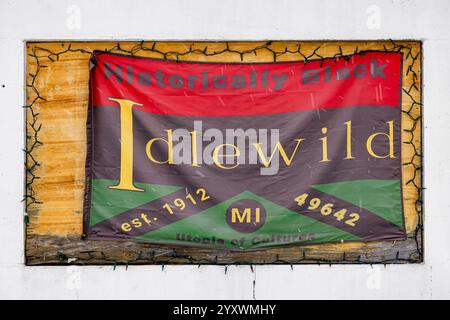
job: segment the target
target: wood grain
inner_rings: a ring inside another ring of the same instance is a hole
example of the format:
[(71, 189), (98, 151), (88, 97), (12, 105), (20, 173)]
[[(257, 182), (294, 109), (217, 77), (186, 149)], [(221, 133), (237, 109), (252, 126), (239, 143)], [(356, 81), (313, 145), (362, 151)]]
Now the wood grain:
[[(417, 41), (325, 41), (293, 42), (87, 42), (65, 42), (27, 43), (26, 65), (27, 69), (27, 147), (30, 151), (27, 157), (27, 195), (26, 262), (31, 265), (75, 263), (79, 264), (144, 263), (216, 263), (220, 264), (243, 263), (359, 263), (398, 263), (422, 261), (421, 196), (421, 44)], [(399, 50), (403, 52), (402, 141), (402, 179), (405, 223), (409, 237), (406, 241), (361, 243), (329, 244), (289, 247), (248, 252), (234, 252), (122, 242), (81, 241), (86, 145), (86, 114), (88, 102), (88, 60), (92, 51), (97, 49), (148, 57), (197, 61), (234, 62), (242, 61), (255, 62), (287, 61), (333, 57), (365, 50)]]

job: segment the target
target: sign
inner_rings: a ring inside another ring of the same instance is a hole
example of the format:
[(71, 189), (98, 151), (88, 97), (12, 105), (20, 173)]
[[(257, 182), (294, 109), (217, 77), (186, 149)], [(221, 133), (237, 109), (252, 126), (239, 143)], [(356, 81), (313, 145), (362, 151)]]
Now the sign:
[(402, 54), (397, 52), (368, 51), (344, 57), (302, 62), (253, 63), (229, 63), (181, 62), (137, 57), (94, 51), (90, 63), (90, 100), (87, 125), (88, 143), (84, 213), (84, 238), (91, 240), (120, 240), (238, 250), (258, 249), (273, 246), (356, 241), (402, 240), (406, 237), (402, 209), (401, 170), (401, 94)]

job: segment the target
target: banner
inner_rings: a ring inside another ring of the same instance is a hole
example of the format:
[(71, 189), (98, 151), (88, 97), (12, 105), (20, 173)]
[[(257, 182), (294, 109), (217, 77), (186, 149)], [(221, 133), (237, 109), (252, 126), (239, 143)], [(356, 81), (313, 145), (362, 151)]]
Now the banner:
[(258, 249), (272, 246), (359, 241), (402, 240), (406, 237), (403, 217), (401, 181), (401, 127), (402, 53), (369, 51), (344, 57), (302, 62), (252, 63), (213, 63), (151, 59), (94, 51), (90, 63), (90, 100), (87, 125), (88, 152), (86, 166), (86, 187), (84, 209), (84, 235), (88, 240), (122, 240), (234, 250)]

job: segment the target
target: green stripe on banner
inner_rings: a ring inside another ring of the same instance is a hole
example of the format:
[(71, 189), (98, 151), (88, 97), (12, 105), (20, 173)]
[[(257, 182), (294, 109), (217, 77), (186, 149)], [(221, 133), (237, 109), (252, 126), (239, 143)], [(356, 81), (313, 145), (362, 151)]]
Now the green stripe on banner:
[(360, 180), (337, 182), (333, 183), (312, 185), (313, 188), (363, 208), (389, 221), (403, 229), (403, 220), (401, 199), (400, 184), (400, 180), (382, 180), (369, 179), (365, 180)]
[(92, 179), (92, 186), (91, 208), (90, 219), (90, 225), (93, 225), (117, 215), (128, 210), (142, 205), (176, 191), (183, 187), (143, 183), (135, 183), (136, 186), (145, 190), (144, 192), (139, 192), (123, 190), (112, 189), (108, 187), (117, 184), (117, 180), (101, 179)]
[[(191, 241), (185, 243), (207, 246), (213, 245), (218, 246), (217, 242), (213, 244), (208, 241), (217, 241), (217, 239), (224, 239), (224, 248), (240, 249), (257, 248), (272, 246), (313, 242), (335, 242), (360, 240), (360, 238), (345, 231), (300, 214), (289, 210), (251, 192), (246, 191), (195, 215), (147, 233), (134, 239), (147, 242), (177, 244), (181, 243), (177, 238), (177, 234), (190, 235)], [(266, 222), (261, 228), (251, 233), (243, 233), (233, 230), (226, 222), (225, 213), (228, 207), (237, 200), (249, 199), (258, 201), (263, 205), (267, 213)], [(277, 239), (274, 243), (272, 235), (280, 235), (281, 240), (286, 235), (297, 236), (301, 235), (306, 238), (300, 241), (278, 242)], [(240, 240), (244, 238), (245, 242), (237, 246), (232, 244), (231, 240)], [(254, 241), (261, 241), (255, 245)]]

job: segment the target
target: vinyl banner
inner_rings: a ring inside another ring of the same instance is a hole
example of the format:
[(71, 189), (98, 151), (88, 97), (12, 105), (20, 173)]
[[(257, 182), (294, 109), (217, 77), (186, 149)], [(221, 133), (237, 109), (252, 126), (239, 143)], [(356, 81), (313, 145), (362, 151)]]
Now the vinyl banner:
[(121, 240), (233, 250), (246, 250), (277, 246), (405, 239), (401, 183), (401, 127), (402, 53), (369, 51), (348, 56), (307, 61), (263, 63), (217, 63), (162, 60), (129, 56), (96, 51), (90, 61), (90, 101), (87, 126), (88, 151), (86, 167), (86, 187), (84, 209), (84, 237), (90, 240)]

